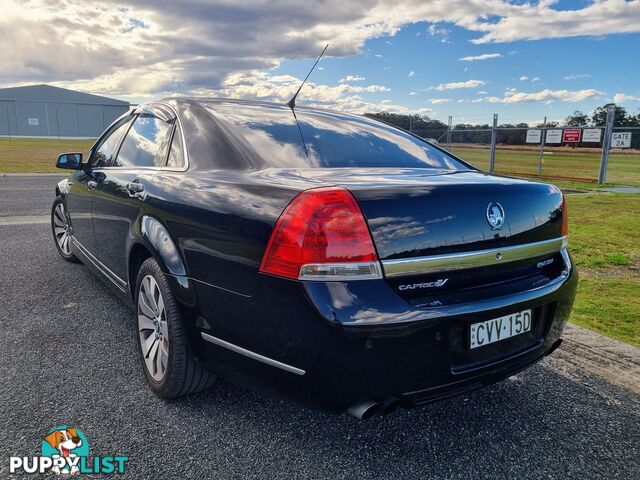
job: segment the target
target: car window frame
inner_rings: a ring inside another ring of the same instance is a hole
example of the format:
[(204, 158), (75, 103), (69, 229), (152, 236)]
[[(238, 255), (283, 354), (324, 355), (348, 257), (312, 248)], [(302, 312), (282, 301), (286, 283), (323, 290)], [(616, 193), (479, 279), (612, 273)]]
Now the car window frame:
[[(166, 167), (170, 148), (176, 121), (176, 118), (168, 115), (163, 115), (160, 110), (153, 108), (151, 105), (135, 110), (135, 116), (126, 132), (123, 136), (117, 150), (112, 163), (108, 168), (111, 168), (121, 170), (129, 170), (133, 169), (138, 170), (154, 170), (161, 169)], [(171, 124), (170, 128), (167, 134), (168, 142), (164, 157), (159, 165), (148, 166), (132, 165), (117, 165), (115, 164), (126, 139), (128, 135), (138, 119), (144, 115), (152, 117)]]
[[(132, 117), (126, 132), (119, 141), (114, 159), (115, 162), (125, 139), (128, 134), (130, 129), (135, 121), (141, 113), (151, 114), (165, 121), (173, 120), (173, 124), (169, 136), (170, 140), (161, 166), (117, 166), (112, 164), (108, 166), (96, 167), (95, 170), (109, 170), (116, 169), (120, 171), (140, 170), (149, 171), (157, 171), (186, 172), (189, 168), (189, 160), (186, 143), (186, 139), (182, 123), (175, 109), (171, 106), (165, 103), (154, 103), (140, 106), (132, 110), (126, 114)], [(168, 167), (167, 164), (176, 128), (180, 128), (180, 132), (182, 141), (183, 162), (183, 166), (179, 167)], [(124, 115), (116, 120), (98, 140), (91, 149), (90, 160), (92, 160), (95, 147), (101, 144), (102, 140), (112, 129), (115, 124), (122, 120)]]
[(103, 166), (95, 167), (94, 164), (96, 152), (121, 125), (118, 125), (125, 120), (129, 123), (124, 133), (119, 140), (114, 151), (114, 160), (119, 152), (121, 144), (135, 119), (135, 115), (130, 111), (115, 120), (96, 141), (91, 148), (89, 152), (89, 157), (87, 163), (87, 169), (92, 170), (100, 170), (105, 168), (109, 168), (109, 166)]

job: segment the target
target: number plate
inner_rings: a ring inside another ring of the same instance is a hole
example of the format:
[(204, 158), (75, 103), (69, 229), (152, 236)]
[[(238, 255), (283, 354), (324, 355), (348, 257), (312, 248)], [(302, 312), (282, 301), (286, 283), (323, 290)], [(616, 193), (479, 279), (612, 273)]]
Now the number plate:
[(497, 318), (473, 324), (470, 327), (470, 348), (473, 349), (497, 342), (530, 331), (532, 326), (532, 313), (530, 309), (520, 312)]

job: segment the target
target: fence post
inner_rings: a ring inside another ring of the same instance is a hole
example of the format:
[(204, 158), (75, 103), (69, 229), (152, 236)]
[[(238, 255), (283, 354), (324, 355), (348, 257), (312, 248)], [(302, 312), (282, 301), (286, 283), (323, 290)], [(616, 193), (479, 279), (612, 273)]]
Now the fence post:
[(541, 139), (539, 159), (538, 168), (538, 176), (542, 175), (543, 160), (544, 150), (546, 139), (546, 129), (547, 117), (545, 116), (543, 121), (543, 125), (541, 135)]
[(449, 116), (448, 119), (447, 141), (447, 151), (451, 152), (451, 140), (452, 120), (452, 116)]
[(610, 104), (608, 108), (605, 132), (603, 141), (598, 183), (601, 184), (605, 183), (608, 164), (608, 160), (615, 113), (615, 104)]
[(490, 158), (489, 170), (492, 174), (495, 169), (495, 156), (496, 150), (497, 130), (498, 114), (494, 114), (492, 127), (491, 134), (491, 141)]

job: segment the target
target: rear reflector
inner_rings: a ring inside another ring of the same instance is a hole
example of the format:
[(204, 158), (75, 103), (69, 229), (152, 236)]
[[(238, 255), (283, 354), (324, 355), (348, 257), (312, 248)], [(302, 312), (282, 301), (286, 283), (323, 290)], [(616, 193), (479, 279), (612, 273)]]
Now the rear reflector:
[(288, 205), (276, 223), (260, 267), (261, 272), (289, 278), (305, 280), (333, 280), (337, 281), (363, 279), (382, 278), (382, 270), (364, 217), (356, 201), (348, 190), (338, 187), (330, 187), (307, 190), (301, 193)]

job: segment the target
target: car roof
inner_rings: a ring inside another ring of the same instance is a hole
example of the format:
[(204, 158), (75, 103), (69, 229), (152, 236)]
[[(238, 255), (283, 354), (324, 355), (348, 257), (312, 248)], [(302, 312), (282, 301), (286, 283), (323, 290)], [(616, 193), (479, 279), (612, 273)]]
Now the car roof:
[[(148, 103), (173, 103), (178, 106), (189, 104), (200, 104), (215, 108), (215, 104), (234, 104), (266, 108), (283, 107), (289, 110), (290, 108), (286, 103), (261, 100), (257, 100), (217, 97), (178, 96), (180, 97), (168, 97)], [(373, 123), (385, 123), (373, 118), (361, 115), (319, 107), (305, 106), (302, 104), (295, 107), (296, 112), (312, 113), (316, 112), (337, 117), (344, 117), (346, 116), (362, 120), (364, 119)]]

